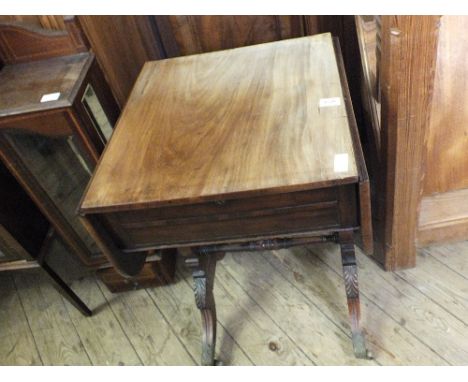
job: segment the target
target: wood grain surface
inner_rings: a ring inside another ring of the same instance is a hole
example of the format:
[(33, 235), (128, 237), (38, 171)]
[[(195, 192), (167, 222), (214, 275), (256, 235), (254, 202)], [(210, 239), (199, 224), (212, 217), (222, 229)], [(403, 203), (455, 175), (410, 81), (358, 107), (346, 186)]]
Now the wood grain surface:
[(70, 304), (66, 304), (66, 309), (73, 325), (79, 333), (80, 338), (87, 353), (93, 365), (141, 365), (142, 363), (131, 343), (125, 334), (117, 318), (113, 313), (109, 304), (100, 290), (96, 280), (91, 278), (87, 278), (73, 283), (73, 288), (76, 292), (93, 311), (93, 316), (87, 317), (81, 315), (79, 311), (73, 308)]
[(15, 22), (15, 23), (19, 22), (38, 27), (42, 27), (43, 26), (40, 19), (40, 16), (36, 15), (1, 15), (0, 18), (0, 22), (4, 23)]
[[(397, 272), (382, 272), (375, 263), (365, 256), (358, 257), (360, 287), (369, 298), (377, 303), (386, 313), (407, 330), (413, 333), (416, 340), (429, 347), (433, 354), (438, 354), (444, 361), (454, 365), (466, 365), (468, 361), (468, 343), (465, 339), (467, 327), (465, 317), (455, 315), (451, 307), (447, 306), (445, 301), (436, 296), (433, 286), (425, 280), (422, 287), (420, 268)], [(328, 245), (312, 247), (311, 249), (320, 259), (337, 272), (342, 271), (338, 256), (329, 256), (337, 250)], [(450, 295), (455, 291), (460, 297), (466, 293), (455, 286), (460, 280), (453, 275), (448, 279), (439, 279), (442, 286)], [(440, 273), (434, 267), (426, 267), (426, 272), (437, 278)], [(408, 277), (419, 273), (419, 281), (415, 284), (415, 277)], [(463, 247), (466, 255), (466, 241)], [(457, 279), (455, 284), (453, 279)]]
[(380, 168), (381, 174), (377, 183), (377, 203), (375, 216), (383, 223), (375, 226), (378, 239), (376, 247), (377, 258), (390, 270), (412, 267), (416, 265), (416, 249), (415, 245), (418, 222), (418, 210), (421, 197), (422, 179), (424, 173), (423, 162), (425, 153), (424, 142), (430, 117), (434, 74), (436, 64), (438, 35), (440, 16), (384, 16), (382, 22), (381, 96), (382, 162)]
[[(358, 175), (331, 34), (325, 34), (241, 48), (147, 63), (142, 70), (111, 140), (99, 164), (83, 200), (82, 211), (87, 213), (94, 208), (117, 209), (131, 204), (135, 208), (205, 200), (215, 195), (229, 197), (258, 192), (279, 192), (318, 188), (326, 185), (356, 182)], [(319, 107), (320, 98), (338, 97), (341, 105), (334, 107)], [(335, 171), (335, 154), (343, 154), (347, 159), (344, 171)]]
[(468, 68), (467, 64), (468, 56), (468, 16), (442, 16), (440, 20), (440, 29), (434, 85), (434, 94), (431, 109), (431, 118), (428, 127), (428, 132), (425, 161), (427, 174), (424, 178), (423, 189), (424, 195), (428, 195), (468, 188), (468, 157), (466, 153), (468, 149), (468, 109), (465, 104), (468, 97)]
[[(290, 281), (276, 271), (262, 256), (245, 253), (234, 253), (226, 256), (221, 263), (227, 271), (241, 286), (262, 308), (284, 332), (303, 352), (309, 358), (309, 362), (319, 365), (338, 365), (337, 358), (343, 359), (342, 363), (349, 365), (373, 365), (373, 361), (358, 359), (354, 356), (348, 332), (336, 327), (322, 312), (323, 306), (308, 303), (306, 296), (300, 291), (290, 287)], [(280, 352), (283, 346), (283, 341), (278, 339), (277, 346)], [(288, 311), (287, 315), (279, 314), (285, 307)], [(345, 295), (341, 289), (338, 294)], [(343, 308), (346, 309), (346, 304), (342, 304)]]
[(0, 339), (0, 366), (13, 365), (43, 365), (39, 350), (35, 341), (25, 312), (12, 276), (3, 273), (0, 279), (0, 318), (2, 325)]
[[(0, 22), (0, 58), (3, 64), (11, 64), (41, 60), (54, 57), (58, 57), (81, 53), (88, 51), (87, 42), (81, 31), (80, 27), (76, 23), (74, 16), (68, 16), (63, 18), (61, 23), (66, 31), (62, 31), (40, 28), (32, 24), (13, 22)], [(51, 19), (45, 22), (50, 24)]]
[(165, 50), (169, 57), (207, 52), (274, 41), (287, 38), (299, 37), (303, 35), (303, 17), (297, 15), (293, 16), (263, 15), (173, 15), (169, 16), (155, 16), (156, 24)]
[[(316, 305), (324, 315), (335, 324), (337, 328), (347, 334), (350, 332), (346, 302), (346, 296), (342, 292), (345, 288), (342, 271), (339, 262), (339, 249), (333, 245), (324, 245), (317, 250), (313, 247), (305, 248), (297, 247), (293, 249), (268, 252), (263, 253), (264, 260), (270, 264), (304, 295), (308, 304)], [(397, 321), (392, 319), (378, 304), (385, 305), (389, 301), (373, 301), (368, 296), (367, 290), (360, 288), (361, 312), (362, 325), (365, 331), (367, 344), (375, 356), (375, 363), (382, 365), (394, 365), (400, 362), (404, 364), (431, 365), (442, 365), (446, 364), (443, 359), (426, 346), (422, 346), (407, 329)], [(327, 256), (336, 257), (338, 265), (333, 270), (322, 262), (315, 253), (322, 251), (322, 247), (327, 247)], [(365, 257), (362, 261), (373, 262), (368, 257), (362, 256), (358, 249), (358, 259)], [(374, 276), (378, 277), (377, 272), (384, 272), (379, 268)], [(374, 364), (368, 361), (368, 365)]]
[(118, 15), (79, 15), (78, 19), (89, 41), (91, 47), (105, 75), (107, 81), (121, 108), (125, 103), (140, 71), (146, 61), (159, 59), (163, 57), (158, 48), (159, 42), (151, 30), (150, 21), (151, 16)]
[[(93, 59), (93, 55), (88, 53), (80, 54), (20, 64), (7, 65), (0, 71), (0, 117), (36, 111), (48, 110), (54, 108), (70, 106), (78, 90), (77, 85), (81, 84), (80, 78), (85, 75)], [(59, 99), (41, 103), (42, 95), (60, 92)]]
[[(34, 277), (33, 271), (18, 272), (14, 281), (11, 274), (0, 272), (0, 365), (14, 365), (79, 363), (84, 349), (93, 365), (170, 364), (194, 365), (198, 360), (201, 335), (200, 314), (194, 303), (190, 273), (180, 267), (176, 283), (170, 286), (114, 295), (110, 294), (102, 283), (90, 277), (71, 285), (96, 312), (95, 319), (82, 319), (68, 302), (64, 302), (61, 322), (52, 316), (57, 295), (52, 289), (44, 277)], [(255, 255), (245, 253), (229, 254), (219, 262), (214, 291), (218, 306), (218, 330), (217, 353), (226, 365), (312, 365), (365, 363), (350, 357), (349, 324), (338, 245), (324, 244), (287, 250), (268, 251)], [(466, 260), (468, 245), (467, 241), (455, 244), (432, 246), (419, 252), (417, 268), (391, 273), (385, 272), (357, 248), (362, 316), (367, 342), (375, 357), (374, 361), (367, 361), (366, 365), (468, 365), (468, 345), (467, 296), (468, 264)], [(60, 358), (55, 355), (64, 347), (61, 337), (74, 328), (84, 346), (72, 346), (70, 350), (62, 350)], [(38, 326), (34, 321), (49, 320), (51, 339), (48, 346), (44, 346), (44, 324)], [(28, 297), (30, 288), (34, 288), (32, 298)]]
[(34, 340), (39, 351), (44, 354), (41, 358), (44, 365), (90, 365), (91, 362), (81, 339), (74, 326), (70, 324), (70, 317), (65, 306), (64, 300), (61, 296), (54, 288), (50, 282), (42, 282), (43, 275), (37, 273), (15, 272), (14, 279), (19, 291), (19, 296), (24, 307), (29, 326), (33, 332)]
[(179, 340), (176, 334), (159, 309), (153, 302), (144, 289), (116, 295), (111, 293), (100, 281), (98, 285), (110, 308), (136, 352), (143, 365), (193, 365), (196, 363)]
[(425, 246), (431, 243), (449, 241), (464, 240), (468, 235), (468, 202), (468, 189), (463, 189), (454, 191), (441, 193), (423, 197), (421, 201), (418, 225), (418, 246)]
[[(169, 286), (147, 289), (150, 298), (158, 307), (164, 317), (174, 330), (175, 334), (195, 363), (199, 362), (202, 329), (200, 312), (194, 303), (194, 299), (190, 273), (184, 266), (180, 265), (180, 271), (183, 275), (176, 273), (176, 282)], [(236, 332), (229, 327), (229, 321), (218, 317), (217, 343), (221, 344), (218, 357), (231, 365), (252, 365), (253, 363), (242, 348), (242, 339), (232, 337)], [(214, 289), (216, 301), (224, 301), (223, 309), (225, 305), (229, 316), (232, 311), (238, 312), (241, 299), (228, 292), (216, 279), (216, 285)], [(257, 343), (261, 341), (258, 327), (254, 325), (249, 325), (251, 321), (248, 316), (243, 319), (242, 323), (235, 321), (233, 325), (251, 329), (246, 337)], [(263, 322), (267, 321), (262, 317)]]
[(468, 131), (466, 122), (468, 118), (464, 101), (468, 95), (468, 87), (465, 79), (468, 73), (465, 63), (467, 58), (466, 17), (462, 16), (441, 16), (439, 24), (439, 36), (435, 69), (434, 88), (433, 98), (430, 107), (430, 120), (426, 127), (426, 141), (424, 147), (424, 173), (421, 192), (423, 196), (420, 204), (418, 221), (417, 244), (422, 246), (437, 242), (444, 242), (465, 239), (468, 234), (468, 211), (466, 204), (468, 181), (467, 170), (468, 162), (466, 153)]

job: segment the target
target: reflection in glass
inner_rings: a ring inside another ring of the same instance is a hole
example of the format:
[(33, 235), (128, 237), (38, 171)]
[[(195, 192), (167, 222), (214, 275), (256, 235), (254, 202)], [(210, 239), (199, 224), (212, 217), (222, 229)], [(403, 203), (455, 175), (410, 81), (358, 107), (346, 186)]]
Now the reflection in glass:
[(106, 144), (112, 135), (113, 129), (99, 101), (91, 84), (88, 84), (85, 91), (83, 95), (82, 102), (87, 113), (93, 123), (95, 128), (99, 133), (100, 136), (103, 141), (104, 145)]
[(24, 251), (22, 248), (1, 223), (0, 226), (0, 263), (7, 262), (24, 259)]
[(99, 251), (94, 241), (80, 222), (76, 212), (85, 188), (90, 178), (91, 171), (77, 150), (72, 137), (46, 137), (38, 135), (19, 133), (5, 133), (6, 136), (26, 166), (66, 219), (93, 254), (97, 254)]

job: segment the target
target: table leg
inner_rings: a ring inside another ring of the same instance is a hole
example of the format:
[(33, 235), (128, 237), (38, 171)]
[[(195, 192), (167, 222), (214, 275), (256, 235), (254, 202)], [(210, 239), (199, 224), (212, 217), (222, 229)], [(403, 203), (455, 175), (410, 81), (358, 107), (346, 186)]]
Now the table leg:
[(339, 232), (339, 242), (341, 250), (343, 270), (349, 315), (351, 320), (352, 340), (354, 351), (357, 358), (372, 358), (371, 353), (367, 350), (364, 337), (359, 323), (360, 317), (360, 305), (357, 267), (354, 246), (353, 230)]
[(196, 304), (201, 313), (203, 333), (202, 334), (202, 351), (201, 364), (204, 366), (211, 366), (215, 365), (215, 361), (214, 357), (215, 353), (216, 337), (216, 327), (217, 323), (215, 301), (214, 302), (213, 290), (216, 262), (220, 256), (220, 253), (200, 254), (195, 253), (186, 258), (185, 263), (192, 271), (192, 275), (194, 282), (194, 291)]

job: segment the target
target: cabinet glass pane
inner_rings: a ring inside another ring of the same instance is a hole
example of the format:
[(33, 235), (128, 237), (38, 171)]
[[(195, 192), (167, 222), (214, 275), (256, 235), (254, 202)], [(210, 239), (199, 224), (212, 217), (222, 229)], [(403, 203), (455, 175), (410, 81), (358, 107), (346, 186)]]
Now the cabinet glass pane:
[(63, 215), (81, 238), (92, 254), (98, 254), (99, 250), (94, 241), (80, 222), (76, 212), (81, 198), (91, 175), (91, 171), (75, 145), (72, 137), (47, 137), (36, 135), (20, 133), (7, 133), (6, 136), (26, 166)]
[(0, 264), (3, 262), (9, 262), (17, 260), (29, 259), (29, 255), (23, 248), (8, 231), (1, 223), (0, 225)]
[(99, 133), (104, 144), (109, 140), (113, 132), (113, 128), (107, 117), (95, 92), (91, 84), (88, 84), (85, 91), (83, 95), (82, 102), (87, 113), (93, 123), (95, 128)]

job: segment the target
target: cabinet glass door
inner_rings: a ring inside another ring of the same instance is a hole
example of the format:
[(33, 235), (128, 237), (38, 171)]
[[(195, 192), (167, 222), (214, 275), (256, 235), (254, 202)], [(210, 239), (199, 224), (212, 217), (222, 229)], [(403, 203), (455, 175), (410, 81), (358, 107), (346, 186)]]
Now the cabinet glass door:
[(92, 255), (98, 255), (100, 250), (79, 220), (77, 213), (78, 205), (91, 176), (91, 170), (77, 148), (72, 136), (49, 137), (21, 132), (8, 132), (5, 136), (25, 165), (65, 218), (80, 237)]

